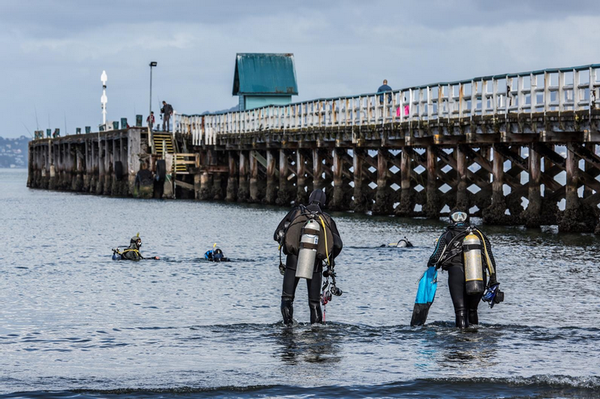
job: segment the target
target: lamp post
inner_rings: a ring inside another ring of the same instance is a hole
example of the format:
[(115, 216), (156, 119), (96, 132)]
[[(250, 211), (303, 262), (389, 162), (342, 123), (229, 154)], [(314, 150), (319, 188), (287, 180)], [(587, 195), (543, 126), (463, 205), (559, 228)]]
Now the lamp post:
[(151, 115), (152, 109), (152, 68), (157, 66), (157, 62), (153, 61), (149, 63), (150, 69), (150, 100), (149, 115)]
[(103, 84), (103, 93), (101, 97), (103, 121), (104, 126), (106, 123), (106, 105), (107, 101), (106, 90), (107, 75), (105, 71), (103, 71), (101, 76), (101, 80)]

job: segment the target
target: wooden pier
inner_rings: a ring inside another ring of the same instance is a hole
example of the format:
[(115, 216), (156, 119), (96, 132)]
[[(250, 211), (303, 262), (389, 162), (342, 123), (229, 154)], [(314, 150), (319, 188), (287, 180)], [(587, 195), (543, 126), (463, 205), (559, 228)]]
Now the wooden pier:
[(455, 209), (466, 210), (490, 224), (538, 226), (556, 224), (562, 232), (599, 232), (600, 177), (600, 111), (597, 99), (600, 83), (599, 64), (572, 68), (553, 69), (487, 77), (409, 88), (388, 93), (329, 99), (321, 99), (281, 106), (272, 106), (239, 112), (205, 115), (175, 115), (173, 131), (166, 134), (173, 142), (171, 151), (159, 148), (160, 134), (136, 128), (32, 141), (30, 145), (29, 187), (90, 192), (107, 195), (133, 195), (141, 163), (158, 173), (157, 162), (165, 160), (166, 172), (164, 196), (170, 197), (264, 203), (288, 206), (293, 202), (305, 202), (312, 188), (324, 188), (328, 195), (328, 209), (371, 213), (381, 215), (440, 217)]

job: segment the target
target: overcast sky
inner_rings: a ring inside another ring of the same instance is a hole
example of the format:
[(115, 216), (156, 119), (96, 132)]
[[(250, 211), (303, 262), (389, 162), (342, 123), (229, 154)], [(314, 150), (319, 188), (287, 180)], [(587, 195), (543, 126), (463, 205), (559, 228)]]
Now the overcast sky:
[(0, 93), (2, 124), (0, 136), (16, 137), (37, 129), (57, 128), (74, 133), (75, 127), (92, 126), (94, 131), (102, 120), (100, 101), (102, 70), (108, 73), (108, 121), (126, 117), (133, 122), (136, 114), (147, 115), (149, 108), (149, 61), (159, 62), (153, 73), (153, 110), (157, 111), (159, 99), (171, 103), (177, 112), (191, 114), (230, 108), (238, 102), (231, 94), (236, 52), (294, 53), (299, 92), (293, 101), (374, 92), (385, 77), (393, 89), (443, 81), (465, 79), (485, 75), (600, 63), (600, 7), (596, 1), (519, 0), (487, 1), (482, 0), (404, 1), (271, 1), (249, 0), (188, 1), (0, 0), (0, 50), (2, 55)]

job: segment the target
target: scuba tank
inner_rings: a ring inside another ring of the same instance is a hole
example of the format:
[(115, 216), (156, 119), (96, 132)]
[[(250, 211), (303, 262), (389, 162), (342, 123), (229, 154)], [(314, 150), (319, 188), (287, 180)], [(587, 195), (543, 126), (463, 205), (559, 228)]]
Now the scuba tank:
[(464, 269), (465, 273), (466, 291), (467, 295), (471, 295), (483, 293), (485, 288), (484, 283), (481, 253), (482, 246), (480, 240), (474, 233), (470, 233), (463, 239)]
[(314, 219), (309, 219), (302, 230), (300, 242), (300, 248), (298, 254), (297, 267), (295, 277), (308, 279), (312, 279), (313, 272), (318, 248), (319, 236), (321, 229), (319, 225)]

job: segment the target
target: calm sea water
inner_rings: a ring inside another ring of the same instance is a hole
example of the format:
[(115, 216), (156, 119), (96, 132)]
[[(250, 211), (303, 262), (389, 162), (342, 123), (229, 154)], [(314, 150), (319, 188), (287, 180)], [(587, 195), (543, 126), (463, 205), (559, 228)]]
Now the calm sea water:
[[(288, 209), (234, 204), (123, 199), (26, 189), (26, 171), (0, 170), (0, 231), (3, 243), (0, 259), (0, 398), (101, 398), (274, 397), (563, 398), (600, 397), (600, 240), (592, 235), (565, 235), (514, 228), (482, 227), (492, 241), (506, 301), (490, 310), (486, 304), (480, 304), (480, 327), (462, 332), (453, 327), (454, 316), (447, 286), (447, 275), (443, 273), (426, 327), (409, 328), (417, 282), (444, 222), (334, 214), (346, 247), (337, 262), (338, 285), (345, 293), (326, 306), (327, 325), (310, 327), (305, 284), (299, 284), (294, 315), (299, 323), (292, 328), (283, 327), (279, 309), (282, 278), (278, 271), (278, 251), (271, 233)], [(111, 261), (111, 247), (126, 245), (138, 231), (143, 239), (142, 253), (161, 256), (161, 260), (132, 263)], [(216, 242), (233, 261), (221, 264), (204, 262), (202, 254)], [(416, 245), (410, 249), (379, 248), (380, 244), (393, 242), (405, 235)]]

